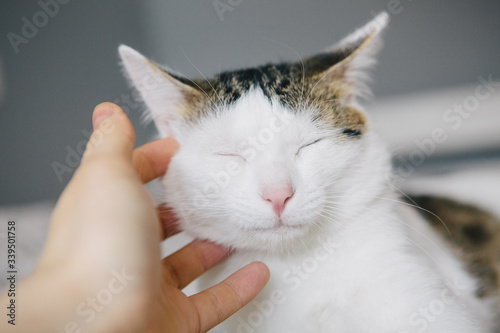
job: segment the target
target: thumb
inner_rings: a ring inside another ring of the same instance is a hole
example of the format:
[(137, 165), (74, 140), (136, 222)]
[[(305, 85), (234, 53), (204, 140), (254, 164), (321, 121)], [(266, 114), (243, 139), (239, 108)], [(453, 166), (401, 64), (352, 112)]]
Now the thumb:
[[(101, 103), (94, 109), (93, 118), (93, 124), (94, 130), (91, 136), (79, 167), (59, 198), (51, 219), (51, 224), (46, 249), (39, 266), (55, 264), (59, 261), (64, 262), (65, 257), (70, 249), (74, 248), (74, 228), (81, 224), (90, 225), (88, 221), (102, 221), (98, 217), (111, 210), (108, 205), (108, 210), (104, 209), (92, 200), (100, 196), (116, 197), (116, 191), (112, 184), (117, 185), (116, 181), (109, 183), (110, 179), (136, 177), (136, 183), (140, 184), (132, 165), (132, 154), (135, 138), (133, 126), (128, 118), (120, 107), (111, 103)], [(85, 209), (90, 206), (97, 209)]]
[(135, 141), (135, 133), (132, 125), (129, 119), (121, 108), (113, 103), (106, 102), (100, 104), (94, 109), (93, 118), (93, 123), (94, 131), (87, 144), (86, 150), (82, 159), (82, 166), (89, 160), (104, 158), (108, 159), (111, 158), (125, 159), (131, 162), (133, 149)]

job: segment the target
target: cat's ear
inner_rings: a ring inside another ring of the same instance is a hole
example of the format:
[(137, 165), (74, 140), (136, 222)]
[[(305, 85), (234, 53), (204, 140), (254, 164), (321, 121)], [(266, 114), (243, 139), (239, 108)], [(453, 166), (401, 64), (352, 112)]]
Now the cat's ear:
[(183, 129), (186, 125), (186, 121), (191, 115), (193, 111), (193, 101), (199, 101), (203, 98), (203, 94), (197, 89), (182, 82), (164, 69), (155, 64), (133, 49), (122, 44), (119, 48), (119, 53), (125, 70), (131, 82), (139, 92), (149, 110), (151, 117), (154, 121), (157, 128), (162, 136), (171, 136), (179, 140), (183, 133)]
[(382, 12), (364, 26), (360, 28), (333, 46), (329, 48), (322, 53), (307, 59), (304, 62), (306, 74), (311, 78), (316, 90), (326, 90), (349, 102), (353, 100), (355, 96), (370, 92), (363, 84), (366, 79), (366, 75), (364, 71), (375, 62), (375, 55), (381, 46), (380, 33), (387, 25), (389, 21), (389, 16), (386, 12)]

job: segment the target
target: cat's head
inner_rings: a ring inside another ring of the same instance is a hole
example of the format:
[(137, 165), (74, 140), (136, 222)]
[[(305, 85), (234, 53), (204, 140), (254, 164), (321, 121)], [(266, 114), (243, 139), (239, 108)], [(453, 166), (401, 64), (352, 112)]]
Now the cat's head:
[(181, 145), (163, 180), (166, 203), (174, 209), (182, 228), (193, 236), (211, 240), (234, 248), (270, 251), (286, 251), (307, 243), (307, 239), (331, 228), (341, 228), (364, 205), (383, 190), (389, 168), (389, 157), (369, 128), (364, 114), (356, 104), (356, 98), (363, 90), (360, 80), (364, 68), (372, 61), (379, 33), (387, 23), (389, 15), (382, 13), (372, 21), (331, 48), (315, 56), (293, 63), (273, 64), (249, 69), (225, 72), (208, 79), (187, 79), (153, 63), (129, 47), (121, 46), (119, 50), (126, 72), (142, 96), (161, 135), (174, 137)]

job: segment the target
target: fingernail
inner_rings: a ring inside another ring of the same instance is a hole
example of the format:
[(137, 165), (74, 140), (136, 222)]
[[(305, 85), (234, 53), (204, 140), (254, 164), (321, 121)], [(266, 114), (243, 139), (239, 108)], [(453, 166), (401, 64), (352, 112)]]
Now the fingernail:
[(97, 106), (94, 112), (93, 123), (93, 128), (96, 129), (103, 120), (111, 116), (114, 112), (114, 108), (110, 105), (106, 103), (102, 103)]

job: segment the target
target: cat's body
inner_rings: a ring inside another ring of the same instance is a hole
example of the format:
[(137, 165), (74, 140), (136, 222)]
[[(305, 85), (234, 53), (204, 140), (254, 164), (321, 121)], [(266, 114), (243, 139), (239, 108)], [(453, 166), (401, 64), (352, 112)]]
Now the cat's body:
[[(476, 298), (477, 282), (464, 272), (460, 262), (446, 250), (447, 246), (429, 230), (429, 226), (411, 209), (402, 205), (395, 210), (395, 205), (384, 201), (397, 199), (391, 195), (371, 202), (368, 210), (355, 217), (352, 224), (333, 238), (319, 238), (316, 246), (292, 256), (264, 255), (260, 253), (234, 253), (226, 262), (207, 273), (197, 282), (200, 290), (219, 282), (237, 269), (254, 260), (261, 260), (269, 266), (272, 278), (262, 293), (241, 311), (212, 331), (217, 332), (447, 332), (491, 332), (492, 314), (489, 301)], [(392, 241), (398, 236), (398, 242)]]
[(416, 211), (398, 198), (390, 182), (390, 157), (377, 135), (369, 129), (365, 115), (354, 102), (359, 90), (359, 70), (370, 62), (374, 40), (387, 22), (387, 15), (383, 14), (330, 50), (295, 64), (268, 65), (246, 70), (223, 73), (209, 80), (189, 80), (178, 77), (158, 67), (133, 50), (122, 46), (120, 50), (126, 70), (143, 97), (160, 132), (175, 137), (181, 146), (162, 182), (165, 187), (165, 200), (179, 218), (180, 226), (194, 237), (209, 239), (234, 249), (230, 259), (199, 279), (199, 287), (205, 288), (219, 282), (240, 267), (254, 260), (264, 261), (271, 269), (271, 280), (258, 298), (213, 331), (228, 332), (487, 332), (492, 331), (494, 314), (489, 297), (477, 297), (480, 281), (471, 274), (447, 244)]

